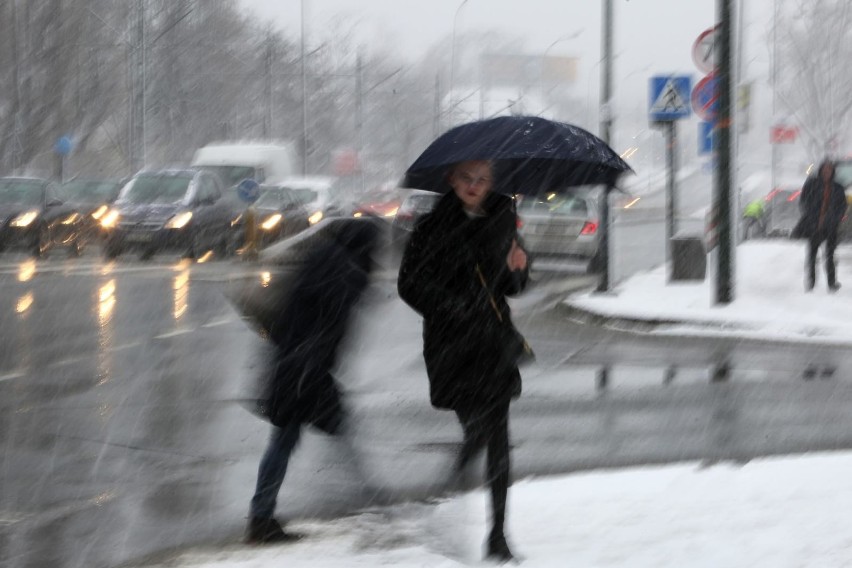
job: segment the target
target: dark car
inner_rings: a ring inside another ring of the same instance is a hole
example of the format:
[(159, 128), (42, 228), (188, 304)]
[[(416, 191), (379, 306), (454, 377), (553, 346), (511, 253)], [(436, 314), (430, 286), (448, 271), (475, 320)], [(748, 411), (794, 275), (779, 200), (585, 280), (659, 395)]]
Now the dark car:
[(765, 205), (763, 215), (764, 232), (767, 237), (789, 237), (793, 229), (800, 218), (799, 199), (802, 187), (790, 186), (774, 188), (765, 198)]
[(104, 251), (107, 257), (113, 258), (128, 250), (138, 251), (144, 259), (163, 250), (178, 251), (188, 258), (197, 258), (212, 249), (220, 256), (226, 256), (233, 239), (232, 221), (237, 215), (234, 201), (223, 198), (223, 188), (220, 180), (214, 173), (198, 170), (186, 169), (145, 172), (137, 174), (124, 186), (110, 211), (101, 218), (101, 224), (105, 231)]
[(852, 221), (849, 214), (852, 206), (852, 156), (839, 159), (835, 162), (835, 180), (842, 185), (846, 192), (848, 206), (846, 214), (843, 218), (839, 227), (839, 238), (842, 240), (852, 240)]
[(123, 185), (123, 181), (113, 180), (85, 179), (75, 179), (62, 184), (62, 191), (68, 200), (83, 217), (83, 221), (86, 228), (87, 236), (90, 240), (101, 235), (100, 220), (108, 211), (111, 204), (116, 200)]
[(391, 225), (391, 238), (394, 246), (398, 249), (404, 248), (410, 236), (417, 221), (424, 215), (432, 211), (441, 197), (441, 193), (415, 189), (406, 196), (397, 210)]
[[(260, 196), (253, 204), (257, 220), (258, 234), (258, 247), (261, 248), (281, 239), (288, 237), (307, 229), (310, 225), (308, 210), (292, 189), (282, 185), (260, 185)], [(241, 214), (234, 224), (241, 235), (244, 231), (244, 215)]]
[(79, 212), (66, 202), (59, 185), (46, 180), (33, 178), (7, 177), (0, 179), (0, 249), (20, 249), (30, 251), (35, 257), (42, 257), (51, 249), (57, 247), (67, 248), (73, 256), (79, 255), (85, 243), (83, 232), (83, 219)]
[(601, 229), (599, 225), (600, 205), (603, 194), (602, 188), (598, 186), (578, 186), (569, 190), (525, 197), (520, 202), (517, 209), (520, 224), (519, 233), (523, 237), (526, 250), (535, 258), (534, 268), (543, 269), (557, 269), (570, 268), (578, 263), (590, 273), (601, 270), (599, 250)]

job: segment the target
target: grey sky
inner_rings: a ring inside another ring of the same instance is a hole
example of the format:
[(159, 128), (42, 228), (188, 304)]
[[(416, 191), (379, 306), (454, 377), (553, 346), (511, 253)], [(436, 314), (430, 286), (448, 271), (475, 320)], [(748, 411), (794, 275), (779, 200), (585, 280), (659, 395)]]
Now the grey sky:
[[(329, 23), (342, 16), (364, 45), (397, 46), (400, 54), (414, 60), (435, 44), (452, 36), (455, 22), (457, 50), (464, 40), (465, 33), (472, 30), (495, 29), (521, 35), (526, 39), (526, 53), (580, 57), (577, 91), (592, 101), (597, 97), (601, 54), (601, 0), (391, 0), (304, 0), (306, 7), (306, 37), (309, 45), (321, 42), (334, 33)], [(615, 0), (614, 78), (616, 106), (634, 116), (647, 113), (647, 85), (649, 76), (674, 73), (691, 75), (694, 85), (703, 75), (692, 62), (692, 46), (698, 35), (715, 24), (716, 0)], [(758, 100), (766, 91), (769, 54), (767, 44), (772, 4), (763, 2), (747, 3), (745, 17), (745, 78), (756, 82), (753, 97)], [(246, 9), (268, 18), (294, 38), (299, 38), (302, 0), (239, 0)], [(579, 30), (583, 31), (575, 39), (557, 41)]]

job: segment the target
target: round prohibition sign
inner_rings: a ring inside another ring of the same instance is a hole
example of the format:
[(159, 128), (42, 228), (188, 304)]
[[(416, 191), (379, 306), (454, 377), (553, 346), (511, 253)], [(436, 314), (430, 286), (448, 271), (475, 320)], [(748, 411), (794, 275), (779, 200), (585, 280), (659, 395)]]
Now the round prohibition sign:
[(692, 91), (691, 102), (694, 112), (706, 122), (715, 122), (719, 112), (718, 85), (717, 77), (713, 74), (709, 74), (700, 80)]
[(716, 41), (718, 26), (714, 26), (701, 33), (693, 44), (692, 53), (692, 59), (698, 69), (703, 72), (709, 74), (713, 72), (715, 68), (715, 59)]

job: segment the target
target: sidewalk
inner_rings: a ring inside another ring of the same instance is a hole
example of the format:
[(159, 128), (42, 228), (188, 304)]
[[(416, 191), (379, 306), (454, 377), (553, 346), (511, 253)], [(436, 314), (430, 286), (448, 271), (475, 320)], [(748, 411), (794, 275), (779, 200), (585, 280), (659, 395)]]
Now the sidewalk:
[[(673, 465), (629, 468), (517, 480), (510, 493), (507, 533), (525, 568), (574, 566), (582, 568), (777, 568), (811, 566), (834, 568), (852, 566), (852, 534), (846, 522), (852, 503), (852, 451), (756, 459), (744, 464), (686, 462)], [(664, 270), (658, 269), (629, 278), (608, 295), (584, 293), (565, 300), (571, 310), (655, 327), (655, 334), (721, 334), (774, 340), (818, 342), (852, 346), (852, 248), (838, 249), (839, 280), (849, 286), (829, 295), (821, 272), (814, 292), (803, 292), (804, 244), (785, 241), (757, 241), (739, 246), (735, 302), (725, 307), (712, 306), (712, 275), (701, 284), (667, 284)], [(144, 565), (149, 568), (270, 568), (279, 566), (330, 568), (387, 566), (399, 568), (485, 566), (481, 546), (486, 533), (487, 491), (481, 490), (432, 503), (415, 502), (382, 507), (334, 520), (295, 519), (289, 527), (307, 536), (296, 544), (267, 547), (246, 547), (235, 534), (231, 545), (194, 548)], [(416, 332), (399, 342), (419, 342)]]
[[(577, 474), (547, 479), (517, 481), (510, 493), (508, 532), (525, 568), (575, 566), (581, 568), (768, 568), (803, 567), (837, 568), (852, 565), (852, 537), (846, 521), (852, 504), (852, 454), (842, 453), (755, 460), (744, 465), (722, 464), (706, 468), (694, 463)], [(290, 526), (307, 535), (299, 543), (263, 548), (234, 544), (223, 548), (190, 550), (157, 564), (147, 564), (152, 568), (267, 568), (279, 567), (341, 568), (387, 566), (402, 568), (484, 566), (480, 546), (485, 534), (486, 493), (482, 490), (435, 504), (410, 503), (334, 520), (298, 521)]]
[(712, 255), (708, 256), (708, 272), (704, 281), (696, 283), (687, 282), (667, 283), (666, 267), (661, 267), (634, 276), (616, 286), (610, 294), (587, 292), (568, 297), (564, 305), (578, 315), (618, 321), (621, 325), (638, 324), (646, 333), (651, 323), (651, 333), (675, 335), (722, 335), (748, 339), (802, 342), (852, 346), (852, 248), (848, 244), (838, 247), (836, 255), (839, 282), (847, 284), (834, 294), (827, 292), (824, 266), (818, 258), (817, 284), (813, 292), (804, 292), (805, 243), (797, 241), (755, 240), (738, 246), (735, 273), (734, 301), (728, 305), (714, 305), (715, 268)]

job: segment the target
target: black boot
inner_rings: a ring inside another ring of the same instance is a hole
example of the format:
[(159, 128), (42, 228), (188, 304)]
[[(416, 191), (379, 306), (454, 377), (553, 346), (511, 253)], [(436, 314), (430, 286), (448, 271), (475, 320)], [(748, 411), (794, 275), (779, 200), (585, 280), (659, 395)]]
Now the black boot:
[(252, 517), (249, 520), (244, 541), (248, 544), (257, 544), (278, 543), (293, 542), (302, 538), (302, 535), (295, 533), (285, 532), (280, 524), (274, 518), (260, 518)]
[(486, 559), (498, 562), (498, 563), (503, 564), (511, 562), (515, 560), (515, 557), (511, 551), (503, 534), (491, 534), (486, 543)]

